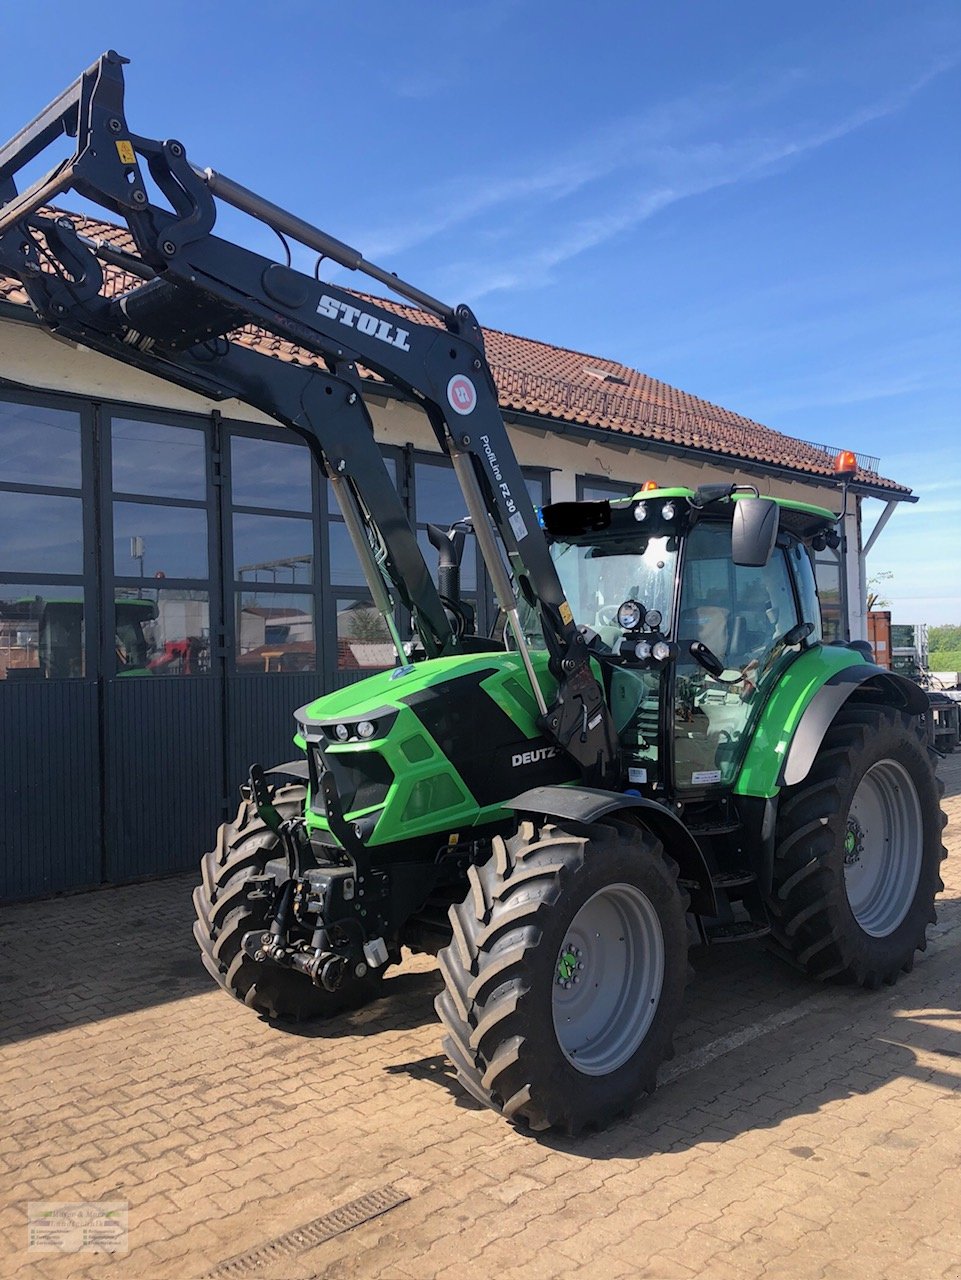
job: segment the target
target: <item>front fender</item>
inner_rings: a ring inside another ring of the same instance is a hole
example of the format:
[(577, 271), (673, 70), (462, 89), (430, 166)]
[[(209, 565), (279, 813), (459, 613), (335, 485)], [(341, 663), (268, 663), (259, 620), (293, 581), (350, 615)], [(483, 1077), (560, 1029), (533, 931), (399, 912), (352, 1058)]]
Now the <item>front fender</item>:
[(678, 864), (682, 878), (696, 883), (699, 887), (691, 890), (691, 910), (706, 916), (716, 916), (717, 904), (710, 870), (705, 857), (693, 835), (673, 812), (654, 800), (629, 794), (585, 787), (543, 786), (526, 791), (503, 806), (518, 813), (589, 824), (611, 814), (630, 809), (636, 812), (639, 820), (657, 836), (667, 852)]

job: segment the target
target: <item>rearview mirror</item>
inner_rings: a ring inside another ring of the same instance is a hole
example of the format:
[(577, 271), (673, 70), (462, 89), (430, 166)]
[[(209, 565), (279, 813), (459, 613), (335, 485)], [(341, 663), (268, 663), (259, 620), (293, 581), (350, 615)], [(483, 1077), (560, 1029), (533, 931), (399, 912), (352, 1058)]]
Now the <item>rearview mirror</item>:
[(734, 507), (732, 533), (732, 559), (737, 566), (762, 567), (768, 563), (776, 541), (779, 527), (779, 509), (775, 500), (764, 498), (746, 497), (738, 500)]

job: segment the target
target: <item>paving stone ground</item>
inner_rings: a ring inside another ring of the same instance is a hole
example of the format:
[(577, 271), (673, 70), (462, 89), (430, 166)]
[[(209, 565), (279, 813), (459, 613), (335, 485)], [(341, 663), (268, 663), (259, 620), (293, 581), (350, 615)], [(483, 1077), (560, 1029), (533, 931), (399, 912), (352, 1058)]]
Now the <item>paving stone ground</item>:
[[(388, 1185), (409, 1198), (401, 1206), (338, 1236), (247, 1273), (265, 1280), (447, 1280), (484, 1277), (698, 1280), (939, 1280), (961, 1276), (961, 754), (944, 760), (949, 857), (937, 925), (912, 974), (878, 993), (814, 986), (754, 945), (693, 954), (696, 971), (668, 1082), (626, 1123), (579, 1141), (523, 1135), (461, 1094), (441, 1053), (431, 1002), (440, 985), (432, 959), (410, 959), (385, 981), (385, 997), (364, 1011), (303, 1032), (278, 1031), (214, 988), (195, 956), (187, 878), (7, 908), (0, 921), (0, 1101), (0, 1275), (35, 1280), (185, 1280)], [(40, 1254), (27, 1251), (27, 1203), (49, 1201), (128, 1201), (130, 1249), (125, 1255)]]

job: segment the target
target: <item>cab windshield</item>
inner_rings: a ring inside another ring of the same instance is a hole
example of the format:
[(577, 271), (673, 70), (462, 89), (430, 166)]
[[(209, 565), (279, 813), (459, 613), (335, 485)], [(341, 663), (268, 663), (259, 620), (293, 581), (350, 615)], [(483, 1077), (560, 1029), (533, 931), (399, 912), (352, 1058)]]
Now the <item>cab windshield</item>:
[[(616, 618), (618, 607), (627, 600), (637, 600), (648, 610), (657, 610), (662, 615), (658, 630), (668, 632), (671, 626), (677, 547), (677, 537), (653, 536), (627, 539), (567, 542), (556, 541), (551, 544), (551, 554), (576, 623), (593, 629), (607, 645), (612, 645), (623, 635)], [(521, 607), (524, 627), (529, 643), (542, 648), (539, 620), (535, 611)]]
[(607, 640), (612, 630), (620, 635), (616, 616), (619, 606), (627, 600), (637, 600), (648, 610), (658, 610), (661, 615), (660, 631), (668, 631), (671, 625), (677, 539), (672, 537), (635, 538), (631, 543), (603, 541), (591, 544), (554, 542), (551, 549), (557, 570), (577, 623), (589, 626)]

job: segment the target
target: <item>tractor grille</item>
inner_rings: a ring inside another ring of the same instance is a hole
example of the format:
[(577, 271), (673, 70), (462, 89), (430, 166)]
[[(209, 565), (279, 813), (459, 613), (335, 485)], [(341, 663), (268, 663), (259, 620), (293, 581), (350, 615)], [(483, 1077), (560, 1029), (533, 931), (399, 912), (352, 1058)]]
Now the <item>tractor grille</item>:
[[(334, 752), (324, 753), (320, 747), (314, 746), (315, 761), (318, 777), (327, 770), (332, 773), (345, 815), (355, 811), (383, 804), (395, 776), (383, 756), (376, 751)], [(319, 816), (326, 816), (322, 791), (318, 787), (313, 791), (312, 808)]]

